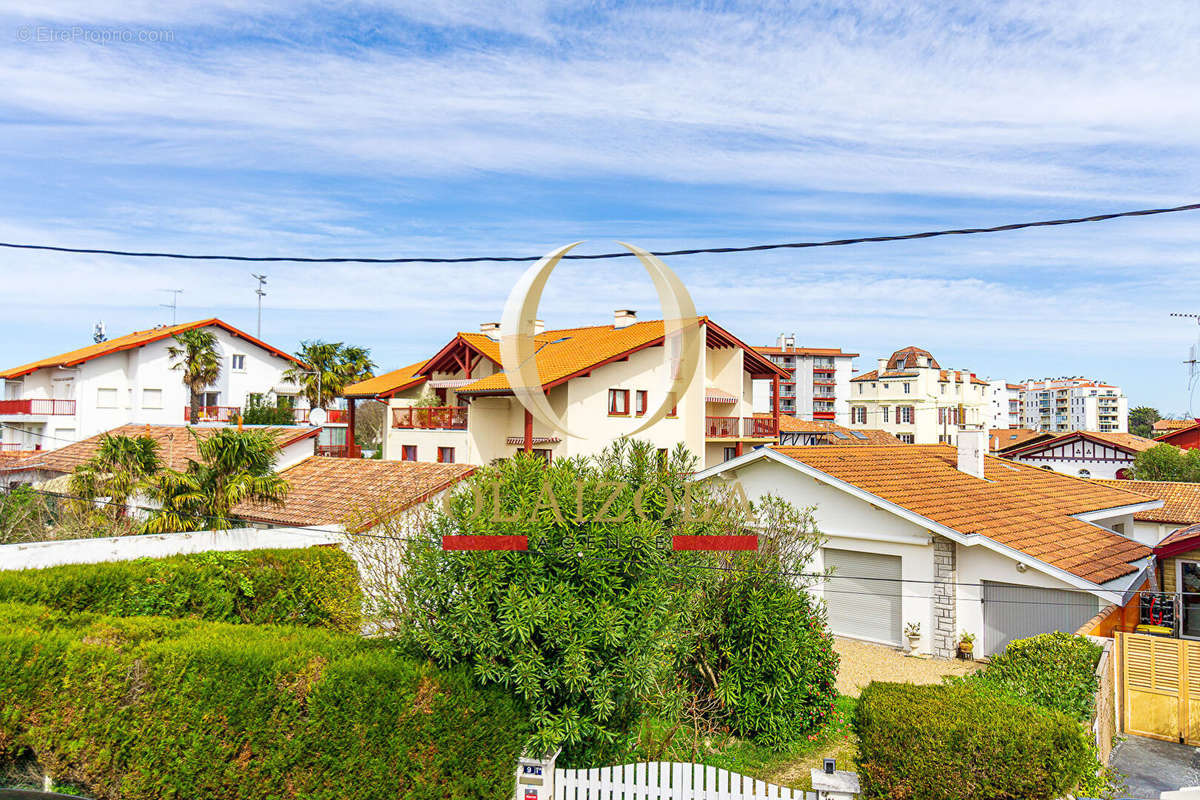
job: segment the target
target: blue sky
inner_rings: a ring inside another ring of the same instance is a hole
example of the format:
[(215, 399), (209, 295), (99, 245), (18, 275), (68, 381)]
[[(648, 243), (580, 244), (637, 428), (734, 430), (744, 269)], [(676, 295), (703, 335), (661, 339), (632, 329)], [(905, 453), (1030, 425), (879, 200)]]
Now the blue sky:
[[(583, 238), (582, 251), (611, 251), (617, 238), (656, 250), (800, 240), (978, 225), (1197, 202), (1200, 167), (1200, 20), (1192, 3), (884, 2), (737, 5), (366, 2), (272, 4), (255, 2), (0, 2), (0, 240), (121, 249), (327, 256), (537, 254)], [(902, 345), (923, 345), (946, 365), (1006, 379), (1086, 374), (1122, 384), (1133, 403), (1187, 412), (1185, 358), (1198, 326), (1166, 314), (1200, 309), (1200, 214), (1194, 213), (982, 237), (668, 260), (692, 290), (698, 307), (750, 342), (768, 343), (785, 330), (803, 343), (858, 351), (860, 370)], [(306, 337), (368, 345), (384, 369), (419, 360), (458, 330), (496, 319), (522, 265), (400, 266), (272, 264), (264, 314), (264, 339), (290, 349)], [(0, 251), (6, 311), (0, 319), (0, 361), (9, 366), (87, 343), (97, 319), (114, 335), (169, 320), (164, 289), (181, 288), (179, 319), (218, 316), (253, 331), (255, 288), (247, 266)], [(654, 291), (633, 260), (568, 264), (556, 272), (542, 305), (548, 326), (604, 322), (618, 306), (657, 316)], [(94, 42), (116, 30), (132, 41)]]

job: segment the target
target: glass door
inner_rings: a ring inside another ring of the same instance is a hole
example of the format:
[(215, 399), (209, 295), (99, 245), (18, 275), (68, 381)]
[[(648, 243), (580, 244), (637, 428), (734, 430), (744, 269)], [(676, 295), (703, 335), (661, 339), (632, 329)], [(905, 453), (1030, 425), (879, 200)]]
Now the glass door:
[(1181, 636), (1200, 639), (1200, 562), (1179, 560), (1178, 565), (1178, 591), (1182, 593), (1181, 605), (1182, 609), (1180, 628)]

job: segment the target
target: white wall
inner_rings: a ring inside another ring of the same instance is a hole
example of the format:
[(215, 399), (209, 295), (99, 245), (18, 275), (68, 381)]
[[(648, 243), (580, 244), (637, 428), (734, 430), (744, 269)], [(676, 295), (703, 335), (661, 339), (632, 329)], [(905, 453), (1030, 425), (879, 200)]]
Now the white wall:
[(1080, 470), (1087, 470), (1089, 478), (1116, 479), (1118, 470), (1131, 468), (1133, 464), (1133, 458), (1120, 461), (1102, 461), (1083, 459), (1043, 459), (1036, 456), (1018, 456), (1013, 459), (1024, 464), (1041, 468), (1048, 467), (1052, 470), (1063, 474), (1080, 477)]

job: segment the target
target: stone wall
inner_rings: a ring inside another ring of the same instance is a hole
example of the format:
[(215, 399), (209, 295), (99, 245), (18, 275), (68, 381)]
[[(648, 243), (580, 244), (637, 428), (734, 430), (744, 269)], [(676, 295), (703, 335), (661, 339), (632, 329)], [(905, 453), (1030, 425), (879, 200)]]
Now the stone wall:
[(955, 658), (959, 638), (957, 628), (957, 572), (956, 543), (946, 538), (934, 534), (934, 567), (933, 606), (934, 624), (932, 632), (932, 652), (935, 657), (944, 658)]

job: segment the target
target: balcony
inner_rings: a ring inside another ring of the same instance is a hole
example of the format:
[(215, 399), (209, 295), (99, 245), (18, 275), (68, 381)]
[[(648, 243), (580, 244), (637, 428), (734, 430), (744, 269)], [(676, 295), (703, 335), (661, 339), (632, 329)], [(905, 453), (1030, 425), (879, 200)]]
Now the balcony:
[(344, 443), (342, 444), (320, 444), (316, 445), (315, 455), (326, 457), (357, 458), (362, 458), (361, 448), (357, 444)]
[[(229, 406), (201, 406), (198, 410), (197, 422), (221, 422), (226, 423), (234, 421), (241, 415), (241, 408)], [(190, 407), (185, 406), (183, 416), (184, 422), (190, 422)]]
[(468, 415), (466, 406), (455, 406), (451, 407), (409, 407), (392, 409), (392, 429), (436, 429), (463, 430), (467, 428)]
[(778, 432), (775, 419), (771, 417), (754, 417), (748, 418), (707, 416), (705, 426), (705, 438), (713, 439), (774, 438)]
[[(326, 409), (326, 423), (331, 423), (335, 424), (348, 422), (348, 410), (344, 409)], [(293, 409), (295, 423), (305, 423), (309, 422), (311, 409)]]
[(76, 400), (44, 399), (32, 399), (6, 400), (0, 401), (0, 415), (75, 415)]

